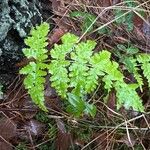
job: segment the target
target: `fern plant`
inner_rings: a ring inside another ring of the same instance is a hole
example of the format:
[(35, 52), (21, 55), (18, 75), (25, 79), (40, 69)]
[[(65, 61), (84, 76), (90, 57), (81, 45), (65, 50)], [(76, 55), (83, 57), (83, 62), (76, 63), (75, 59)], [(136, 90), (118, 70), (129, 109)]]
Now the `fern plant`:
[(144, 85), (142, 76), (143, 75), (139, 74), (140, 67), (142, 69), (144, 77), (146, 78), (148, 82), (148, 86), (150, 87), (150, 69), (149, 71), (150, 67), (150, 55), (148, 54), (138, 54), (134, 57), (130, 57), (126, 58), (130, 63), (126, 64), (128, 63), (125, 63), (126, 67), (130, 73), (133, 73), (133, 75), (137, 82), (139, 87), (140, 87), (140, 88), (142, 92), (142, 86)]
[(136, 66), (138, 66), (137, 60), (133, 57), (139, 52), (139, 49), (133, 45), (129, 43), (128, 42), (128, 46), (127, 46), (120, 44), (117, 45), (117, 51), (115, 48), (115, 54), (118, 58), (119, 56), (119, 62), (124, 64), (126, 68), (129, 72), (129, 73), (133, 74), (133, 75), (137, 82), (142, 92), (143, 81), (142, 77), (139, 73), (140, 69)]
[[(96, 45), (95, 41), (89, 41), (77, 43), (78, 39), (75, 35), (68, 33), (62, 37), (62, 44), (60, 45), (55, 44), (53, 49), (51, 50), (50, 54), (53, 60), (51, 62), (49, 66), (49, 72), (52, 75), (50, 79), (52, 85), (57, 91), (62, 98), (66, 98), (70, 104), (68, 110), (72, 112), (78, 116), (85, 112), (94, 116), (96, 111), (95, 106), (86, 102), (86, 95), (94, 91), (99, 83), (98, 80), (100, 77), (105, 84), (105, 88), (109, 93), (113, 87), (115, 90), (116, 88), (118, 101), (117, 102), (117, 106), (118, 110), (123, 104), (128, 110), (131, 106), (137, 111), (143, 111), (144, 109), (141, 102), (140, 98), (135, 90), (138, 88), (138, 84), (126, 84), (124, 81), (124, 76), (119, 70), (119, 64), (111, 60), (111, 53), (105, 50), (102, 51), (93, 55), (93, 50)], [(64, 83), (65, 80), (65, 85)]]
[[(125, 15), (122, 15), (126, 12), (120, 8), (115, 10), (114, 11), (114, 15), (116, 19), (116, 23), (119, 25), (120, 25), (122, 24), (126, 26), (128, 31), (132, 31), (134, 27), (133, 18), (134, 20), (135, 13), (132, 11)], [(138, 6), (138, 2), (133, 0), (123, 0), (123, 3), (124, 1), (126, 7), (133, 8), (137, 6)], [(138, 11), (138, 13), (142, 16), (144, 16), (144, 12), (142, 11)], [(121, 16), (123, 17), (120, 17)]]
[(148, 54), (139, 54), (141, 55), (137, 55), (137, 60), (140, 64), (141, 62), (141, 69), (143, 70), (143, 74), (145, 77), (147, 79), (149, 88), (150, 88), (150, 55)]
[[(148, 86), (150, 87), (150, 70), (149, 72), (150, 64), (150, 54), (138, 54), (139, 50), (138, 48), (131, 44), (130, 43), (128, 47), (127, 47), (123, 45), (117, 45), (118, 50), (116, 51), (115, 55), (120, 59), (119, 61), (125, 65), (125, 67), (129, 72), (129, 73), (133, 74), (134, 77), (137, 82), (138, 86), (139, 86), (141, 91), (143, 91), (142, 88), (143, 84), (144, 85), (143, 81), (144, 83), (142, 76), (142, 75), (138, 72), (143, 71), (143, 74), (145, 78), (146, 78), (148, 82)], [(125, 53), (122, 53), (123, 52)]]
[[(81, 29), (83, 33), (87, 31), (87, 32), (91, 32), (94, 28), (94, 27), (98, 27), (100, 26), (99, 22), (97, 26), (95, 22), (93, 25), (93, 21), (94, 23), (96, 19), (96, 16), (88, 12), (76, 11), (74, 11), (70, 13), (70, 17), (73, 18), (79, 18), (80, 20), (80, 17), (82, 22), (81, 25)], [(105, 34), (109, 35), (111, 34), (111, 30), (107, 27), (103, 27), (102, 29), (98, 30), (98, 33), (101, 34)]]
[(49, 27), (47, 23), (44, 23), (32, 29), (28, 38), (26, 39), (25, 40), (25, 44), (29, 47), (22, 50), (25, 56), (29, 59), (33, 58), (35, 60), (31, 62), (26, 66), (20, 70), (20, 73), (26, 75), (26, 77), (24, 81), (25, 88), (27, 89), (34, 103), (38, 105), (42, 110), (47, 111), (47, 110), (44, 104), (44, 89), (45, 77), (47, 74), (48, 73), (44, 70), (47, 68), (47, 65), (44, 63), (48, 56), (46, 53), (47, 53), (47, 49), (44, 47), (46, 47), (48, 43), (46, 42), (47, 40), (47, 36), (49, 29)]
[(82, 32), (85, 32), (87, 29), (89, 33), (91, 30), (92, 32), (94, 25), (91, 25), (94, 21), (96, 18), (96, 16), (87, 12), (78, 11), (74, 11), (70, 13), (70, 17), (74, 18), (72, 17), (82, 18), (83, 22), (81, 25)]
[[(62, 44), (55, 44), (53, 48), (49, 53), (45, 47), (47, 46), (47, 39), (46, 37), (49, 31), (49, 27), (47, 23), (44, 23), (31, 30), (30, 35), (25, 41), (25, 42), (28, 47), (23, 50), (23, 52), (28, 59), (33, 58), (33, 60), (28, 65), (21, 69), (20, 73), (26, 75), (24, 82), (25, 87), (30, 95), (32, 99), (42, 110), (47, 111), (47, 110), (44, 104), (44, 90), (45, 76), (50, 73), (51, 86), (55, 88), (60, 97), (65, 100), (64, 103), (67, 103), (67, 110), (76, 116), (80, 116), (84, 114), (90, 114), (93, 118), (96, 113), (96, 109), (95, 105), (87, 102), (87, 95), (93, 92), (96, 88), (99, 83), (99, 81), (104, 82), (105, 86), (104, 87), (108, 94), (112, 89), (116, 89), (117, 102), (117, 106), (118, 110), (121, 106), (123, 106), (128, 109), (131, 107), (137, 111), (143, 112), (144, 108), (140, 99), (136, 91), (139, 86), (138, 84), (129, 84), (125, 83), (124, 78), (125, 78), (119, 68), (119, 64), (115, 61), (111, 61), (111, 54), (108, 50), (103, 50), (98, 53), (93, 54), (93, 50), (96, 46), (96, 42), (89, 40), (82, 42), (78, 43), (79, 38), (71, 33), (67, 33), (61, 38)], [(137, 60), (142, 64), (142, 69), (149, 63), (147, 58), (143, 55), (139, 55)], [(149, 74), (144, 71), (145, 76), (149, 78)], [(51, 60), (48, 59), (48, 56), (51, 56)]]

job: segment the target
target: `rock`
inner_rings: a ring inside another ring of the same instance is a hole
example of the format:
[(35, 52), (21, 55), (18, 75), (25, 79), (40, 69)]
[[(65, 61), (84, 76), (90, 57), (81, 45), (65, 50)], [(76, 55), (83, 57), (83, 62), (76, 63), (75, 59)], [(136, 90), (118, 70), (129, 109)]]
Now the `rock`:
[(0, 82), (5, 84), (5, 83), (10, 79), (5, 76), (11, 76), (10, 71), (11, 73), (15, 71), (15, 63), (21, 60), (23, 56), (22, 53), (22, 48), (25, 46), (23, 41), (29, 32), (32, 26), (35, 26), (35, 24), (39, 24), (42, 20), (42, 17), (40, 11), (41, 8), (40, 3), (38, 0), (1, 0), (0, 5), (0, 65)]

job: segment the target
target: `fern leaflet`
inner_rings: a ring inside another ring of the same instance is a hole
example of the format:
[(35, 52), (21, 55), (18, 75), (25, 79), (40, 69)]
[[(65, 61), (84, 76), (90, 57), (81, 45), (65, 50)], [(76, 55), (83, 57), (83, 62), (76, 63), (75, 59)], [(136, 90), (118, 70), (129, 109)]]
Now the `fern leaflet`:
[(148, 54), (141, 54), (137, 56), (137, 60), (140, 64), (141, 62), (141, 67), (143, 71), (143, 73), (148, 82), (148, 86), (150, 87), (150, 55)]
[(34, 103), (38, 105), (42, 110), (47, 111), (47, 110), (44, 103), (44, 89), (45, 77), (47, 74), (48, 73), (44, 70), (48, 67), (47, 66), (44, 62), (48, 56), (47, 55), (47, 49), (44, 47), (46, 47), (48, 43), (46, 42), (47, 38), (46, 36), (47, 36), (49, 29), (49, 25), (46, 23), (41, 24), (41, 25), (36, 27), (31, 30), (30, 35), (25, 41), (26, 44), (29, 48), (22, 49), (24, 54), (27, 58), (34, 58), (35, 62), (31, 62), (26, 66), (20, 70), (20, 74), (25, 74), (26, 76), (25, 80), (24, 81), (25, 88), (27, 89)]

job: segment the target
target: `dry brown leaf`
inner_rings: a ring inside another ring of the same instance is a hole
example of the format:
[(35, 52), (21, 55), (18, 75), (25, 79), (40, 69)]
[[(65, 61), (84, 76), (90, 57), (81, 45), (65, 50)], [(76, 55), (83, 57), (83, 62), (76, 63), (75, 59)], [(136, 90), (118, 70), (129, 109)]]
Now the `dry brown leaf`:
[[(109, 93), (109, 97), (108, 97), (107, 105), (111, 110), (109, 110), (107, 109), (107, 115), (108, 115), (108, 117), (112, 117), (113, 116), (113, 113), (111, 112), (114, 111), (116, 109), (116, 96), (114, 91), (112, 91)], [(112, 110), (112, 111), (111, 111)]]
[(64, 124), (62, 120), (60, 119), (56, 119), (57, 127), (58, 127), (58, 131), (57, 135), (56, 144), (57, 150), (68, 150), (70, 145), (71, 145), (71, 134), (67, 132)]
[(111, 5), (111, 1), (109, 0), (102, 0), (102, 5), (103, 7), (107, 7)]
[(2, 118), (0, 121), (0, 150), (12, 150), (12, 146), (9, 144), (9, 140), (10, 140), (14, 137), (16, 136), (16, 128), (17, 128), (15, 123), (11, 120), (7, 118)]
[(139, 16), (135, 15), (133, 20), (134, 24), (134, 26), (140, 29), (141, 29), (143, 25), (143, 21)]
[(49, 35), (48, 41), (49, 39), (49, 44), (50, 46), (54, 44), (55, 43), (57, 43), (60, 39), (66, 32), (68, 30), (66, 30), (62, 28), (57, 28), (56, 30), (55, 28), (52, 35)]
[(73, 23), (69, 18), (65, 17), (59, 18), (61, 17), (56, 17), (58, 18), (53, 18), (53, 19), (55, 23), (57, 27), (58, 25), (58, 29), (59, 28), (65, 31), (66, 32), (68, 31), (72, 28), (73, 24), (72, 26)]
[(11, 146), (5, 142), (1, 141), (0, 142), (0, 150), (12, 150), (13, 149), (12, 146)]
[(6, 118), (2, 118), (0, 121), (0, 137), (1, 135), (4, 139), (8, 140), (14, 137), (15, 137), (16, 133), (17, 126), (16, 125), (12, 120)]

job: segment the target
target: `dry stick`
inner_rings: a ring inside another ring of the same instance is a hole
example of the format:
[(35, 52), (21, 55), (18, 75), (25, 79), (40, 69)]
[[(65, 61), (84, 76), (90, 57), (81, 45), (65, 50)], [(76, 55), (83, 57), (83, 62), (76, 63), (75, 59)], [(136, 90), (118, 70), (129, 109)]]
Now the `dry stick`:
[[(91, 129), (93, 126), (93, 128), (102, 129), (114, 129), (117, 127), (115, 126), (100, 126), (96, 125), (98, 126), (92, 125), (90, 125)], [(136, 130), (147, 131), (150, 129), (148, 128), (144, 128), (132, 127), (128, 127), (128, 130)], [(125, 130), (126, 130), (126, 127), (119, 127), (116, 129)]]
[[(129, 123), (142, 117), (144, 117), (144, 114), (141, 115), (136, 117), (122, 123), (116, 126), (114, 130), (109, 134), (109, 136), (114, 132), (120, 127), (123, 125), (126, 125), (124, 124)], [(84, 150), (86, 148), (92, 143), (100, 137), (102, 135), (98, 136), (86, 145), (80, 150)], [(148, 113), (149, 115), (150, 113), (150, 112)]]
[[(114, 10), (120, 9), (123, 10), (128, 10), (133, 9), (133, 7), (123, 6), (119, 6), (119, 5), (124, 3), (120, 3), (117, 5), (107, 7), (95, 6), (86, 5), (86, 7), (91, 8), (101, 9)], [(149, 12), (150, 12), (150, 11), (145, 9), (140, 8), (136, 8), (135, 7), (136, 11)], [(74, 6), (79, 6), (76, 4), (71, 4)]]
[(136, 130), (133, 130), (134, 134), (135, 134), (139, 141), (139, 142), (143, 148), (143, 150), (146, 150), (144, 145), (143, 145), (142, 141), (139, 137), (139, 135), (134, 131)]
[[(3, 104), (4, 103), (0, 104), (0, 107), (2, 105), (6, 105), (11, 103), (15, 101), (16, 101), (16, 97), (17, 97), (22, 88), (23, 87), (20, 87), (15, 95), (12, 100), (7, 102)], [(25, 96), (27, 94), (22, 95)]]
[[(148, 1), (143, 3), (139, 5), (134, 8), (133, 8), (130, 10), (126, 12), (120, 16), (114, 19), (109, 22), (108, 22), (105, 24), (99, 27), (93, 31), (91, 32), (93, 33), (105, 27), (119, 19), (124, 16), (131, 12), (136, 10), (138, 7), (142, 6), (150, 1), (150, 0)], [(103, 16), (103, 13), (113, 7), (113, 6), (109, 7), (108, 7), (103, 10), (96, 18), (87, 29), (81, 36), (78, 41), (79, 43), (80, 41), (85, 35), (89, 30), (95, 23), (99, 18), (102, 14)]]
[(132, 149), (134, 150), (132, 141), (131, 140), (128, 128), (127, 121), (125, 119), (125, 123), (127, 135), (128, 140), (131, 145)]
[[(90, 124), (90, 122), (85, 122), (87, 123), (88, 123), (88, 124), (90, 128), (103, 129), (114, 129), (117, 127), (115, 126), (100, 126), (98, 125)], [(141, 128), (134, 126), (136, 127), (128, 127), (129, 130), (135, 130), (148, 131), (150, 128), (149, 127), (145, 128)], [(126, 130), (126, 127), (121, 126), (116, 129)], [(80, 121), (82, 121), (83, 120), (79, 121), (79, 123), (84, 123)], [(145, 118), (145, 115), (144, 116)], [(84, 125), (85, 124), (83, 124), (83, 125)]]
[(15, 146), (14, 146), (10, 143), (4, 138), (0, 135), (0, 138), (6, 143), (12, 147), (15, 148)]
[[(100, 87), (101, 84), (99, 84), (95, 91), (92, 95), (90, 99), (89, 98), (88, 103), (90, 103), (98, 91)], [(102, 97), (101, 95), (100, 99)]]
[[(11, 85), (9, 85), (8, 89), (11, 88), (12, 85), (17, 81), (17, 82), (13, 88), (12, 91), (10, 91), (10, 92), (5, 99), (7, 99), (11, 93), (15, 90), (16, 90), (17, 87), (20, 83), (22, 83), (22, 80), (20, 80), (20, 76), (18, 76), (14, 79), (14, 81), (11, 83)], [(18, 79), (19, 78), (19, 79)], [(18, 80), (18, 81), (17, 80)]]
[(0, 108), (0, 111), (23, 111), (36, 112), (38, 110), (40, 109), (35, 109), (31, 108), (33, 109), (23, 108)]
[[(114, 137), (114, 135), (112, 135), (108, 141), (108, 136), (106, 136), (103, 140), (98, 143), (100, 144), (98, 144), (94, 147), (92, 147), (92, 150), (96, 150), (94, 149), (99, 148), (99, 145), (104, 144), (102, 143), (106, 141), (104, 140), (107, 140), (107, 144), (104, 150), (109, 150), (106, 148), (108, 148), (111, 142), (111, 141)], [(107, 135), (108, 133), (108, 131), (110, 130), (106, 131)], [(102, 135), (101, 133), (101, 137), (104, 133), (105, 135), (105, 131)]]
[[(110, 139), (109, 141), (109, 145), (107, 144), (106, 148), (104, 149), (107, 150), (108, 150), (108, 146), (112, 143), (110, 142), (113, 141), (114, 137), (114, 134), (113, 134)], [(108, 138), (107, 137), (107, 139), (108, 139)]]
[[(10, 143), (4, 138), (0, 135), (0, 138), (6, 143), (12, 147), (15, 148), (15, 146), (14, 146)], [(6, 114), (2, 112), (2, 113), (7, 119), (11, 120)], [(14, 123), (12, 121), (11, 123), (14, 125)]]
[[(3, 103), (0, 104), (0, 106), (3, 106), (11, 103), (17, 100), (18, 99), (24, 98), (24, 97), (28, 95), (28, 93), (26, 93), (24, 94), (18, 98), (16, 99), (14, 99), (18, 96), (17, 95), (10, 101)], [(16, 93), (19, 94), (19, 92)], [(21, 90), (21, 89), (20, 88), (20, 90)]]
[(30, 147), (34, 150), (35, 150), (34, 142), (33, 141), (31, 133), (29, 129), (27, 129), (27, 130), (29, 137), (32, 147)]
[(47, 108), (48, 110), (56, 113), (60, 115), (61, 116), (62, 114), (63, 117), (68, 119), (69, 118), (71, 117), (67, 116), (67, 113), (63, 112), (60, 112), (55, 110), (51, 108)]
[(33, 147), (36, 148), (42, 145), (47, 143), (48, 142), (52, 140), (50, 139), (49, 139)]
[(147, 120), (145, 116), (145, 114), (143, 117), (149, 129), (150, 129), (150, 125)]
[(117, 113), (117, 112), (110, 108), (104, 103), (100, 101), (99, 102), (101, 103), (110, 111), (116, 115), (117, 115), (121, 117), (123, 117), (122, 114)]
[(18, 77), (18, 75), (8, 87), (8, 89), (14, 84)]

